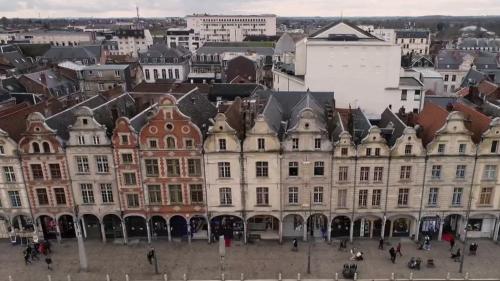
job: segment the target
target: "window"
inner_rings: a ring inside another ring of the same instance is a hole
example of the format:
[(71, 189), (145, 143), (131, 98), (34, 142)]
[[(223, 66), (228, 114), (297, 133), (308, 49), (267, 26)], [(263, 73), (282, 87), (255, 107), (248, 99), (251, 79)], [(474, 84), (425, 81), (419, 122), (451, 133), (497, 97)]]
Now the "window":
[(76, 159), (77, 167), (77, 172), (81, 174), (85, 174), (89, 173), (89, 165), (87, 156), (76, 156), (75, 159)]
[(398, 206), (406, 206), (408, 205), (409, 193), (409, 189), (407, 188), (401, 188), (399, 189), (398, 198)]
[(49, 153), (51, 152), (49, 143), (47, 142), (43, 142), (42, 146), (43, 146), (44, 153)]
[(324, 162), (322, 161), (317, 161), (315, 162), (314, 163), (314, 176), (323, 176), (324, 174)]
[(445, 144), (439, 144), (438, 147), (438, 153), (442, 154), (445, 153)]
[(376, 207), (381, 205), (381, 196), (382, 190), (380, 189), (374, 189), (372, 192), (372, 206)]
[(99, 156), (95, 156), (97, 169), (97, 173), (109, 173), (109, 167), (108, 160), (107, 156), (103, 155), (97, 155)]
[(449, 81), (449, 76), (447, 73), (444, 77), (444, 81)]
[(219, 150), (224, 151), (227, 149), (226, 142), (226, 140), (224, 139), (220, 139), (218, 140), (219, 142)]
[(368, 167), (361, 167), (360, 170), (360, 181), (363, 182), (367, 182), (369, 179), (369, 174), (370, 168)]
[(176, 177), (180, 176), (180, 164), (178, 159), (168, 159), (166, 160), (167, 164), (167, 176), (172, 177)]
[(232, 201), (231, 188), (221, 188), (219, 189), (220, 201), (220, 205), (231, 205), (232, 203)]
[(318, 204), (324, 203), (323, 202), (323, 187), (314, 187), (313, 194), (313, 203)]
[(34, 142), (36, 143), (32, 143), (33, 152), (35, 153), (39, 153), (40, 152), (40, 148), (38, 143)]
[(188, 166), (188, 175), (192, 177), (201, 176), (201, 163), (200, 159), (189, 159), (187, 160)]
[(169, 78), (168, 76), (169, 79), (173, 79), (173, 74), (172, 69), (168, 69), (168, 74)]
[(128, 137), (128, 135), (121, 135), (121, 144), (125, 145), (129, 144)]
[(162, 202), (161, 188), (160, 185), (149, 185), (147, 186), (148, 192), (149, 204), (155, 205), (157, 204), (161, 204)]
[(66, 205), (66, 198), (65, 189), (63, 188), (54, 188), (54, 192), (57, 206), (58, 205)]
[(414, 95), (414, 101), (420, 101), (421, 99), (421, 94), (420, 90), (415, 90)]
[(78, 141), (79, 145), (84, 145), (85, 143), (85, 136), (78, 136)]
[(299, 148), (299, 139), (297, 138), (292, 138), (292, 149), (294, 150), (298, 150)]
[(190, 193), (191, 203), (194, 204), (199, 204), (203, 203), (203, 192), (202, 185), (200, 184), (192, 184), (188, 186), (190, 187)]
[(44, 205), (48, 205), (49, 203), (47, 192), (47, 190), (45, 189), (36, 189), (37, 196), (38, 202), (38, 203), (40, 206)]
[(289, 176), (298, 176), (299, 172), (298, 162), (289, 162)]
[(361, 208), (366, 208), (367, 206), (368, 190), (364, 189), (363, 189), (359, 190), (358, 206)]
[(380, 148), (375, 148), (375, 156), (380, 156)]
[(265, 139), (263, 138), (258, 138), (257, 141), (258, 146), (258, 150), (264, 150), (265, 148)]
[(407, 90), (402, 90), (401, 95), (401, 99), (402, 101), (406, 101), (407, 99)]
[(347, 189), (339, 189), (338, 192), (338, 200), (337, 204), (338, 208), (346, 208), (347, 206)]
[(347, 181), (348, 175), (348, 167), (346, 166), (342, 166), (340, 167), (339, 168), (339, 181), (344, 182), (342, 181)]
[(492, 140), (490, 152), (492, 153), (496, 153), (498, 148), (498, 142), (499, 141), (495, 140), (493, 142)]
[(167, 137), (166, 140), (167, 148), (170, 149), (174, 149), (176, 148), (176, 144), (175, 139), (174, 137)]
[(496, 174), (497, 166), (495, 165), (485, 165), (485, 167), (483, 177), (484, 180), (495, 180), (496, 178)]
[(430, 206), (436, 206), (438, 201), (438, 195), (439, 189), (437, 188), (430, 188), (429, 191), (428, 200), (427, 204)]
[(0, 154), (3, 154), (1, 155), (5, 154), (4, 146), (2, 145), (0, 145)]
[(432, 179), (441, 179), (441, 165), (433, 165), (432, 167), (431, 174)]
[(348, 148), (341, 148), (341, 156), (347, 156), (348, 154)]
[(179, 73), (179, 69), (174, 69), (175, 79), (179, 79), (180, 77)]
[(371, 150), (372, 152), (371, 148), (366, 148), (366, 156), (371, 156)]
[(321, 138), (315, 138), (314, 142), (315, 148), (316, 149), (321, 149)]
[(139, 195), (137, 194), (128, 194), (126, 195), (127, 201), (127, 206), (130, 208), (138, 208), (140, 206), (139, 199)]
[(102, 183), (104, 184), (100, 184), (101, 193), (102, 197), (102, 202), (105, 203), (113, 203), (114, 201), (113, 195), (112, 184), (108, 183)]
[(257, 161), (256, 164), (256, 177), (268, 177), (268, 162), (266, 161)]
[(375, 167), (374, 170), (374, 176), (373, 181), (376, 182), (381, 182), (383, 179), (383, 167)]
[(490, 205), (491, 203), (493, 188), (491, 187), (483, 187), (485, 188), (481, 188), (481, 190), (479, 200), (479, 204), (482, 205)]
[(218, 168), (219, 178), (230, 178), (231, 176), (230, 166), (230, 162), (219, 162), (218, 164)]
[(465, 154), (466, 152), (466, 144), (459, 144), (459, 154)]
[(166, 73), (166, 69), (162, 69), (162, 79), (167, 79)]
[(11, 166), (5, 166), (7, 167), (3, 167), (5, 177), (5, 181), (9, 183), (16, 182), (16, 178), (14, 170), (15, 169)]
[(157, 140), (149, 140), (149, 148), (150, 148), (154, 149), (158, 147), (157, 144)]
[(456, 75), (452, 75), (452, 82), (455, 82), (457, 77)]
[(121, 153), (121, 156), (123, 164), (131, 164), (133, 163), (133, 159), (132, 154), (127, 153), (123, 153), (122, 155)]
[(122, 75), (120, 75), (120, 71), (119, 70), (115, 70), (114, 73), (116, 78), (117, 76), (118, 78)]
[(452, 205), (455, 206), (460, 206), (462, 202), (461, 202), (462, 200), (463, 188), (454, 188), (452, 200)]
[(136, 177), (135, 173), (131, 172), (127, 173), (123, 173), (124, 181), (125, 185), (135, 185), (136, 183)]
[(94, 204), (95, 202), (93, 191), (93, 187), (92, 184), (80, 184), (81, 189), (82, 197), (83, 204)]
[(410, 144), (406, 145), (405, 146), (405, 155), (411, 155), (412, 153), (412, 145), (408, 145)]
[(467, 229), (470, 231), (481, 231), (482, 229), (483, 219), (469, 219), (467, 226)]
[(62, 176), (59, 164), (55, 163), (53, 164), (49, 164), (49, 168), (52, 180), (53, 179), (61, 179), (62, 177)]
[(11, 205), (13, 208), (20, 207), (22, 206), (20, 197), (19, 192), (20, 191), (8, 191), (8, 195), (10, 199)]
[(288, 203), (291, 204), (298, 204), (298, 187), (289, 187), (288, 190)]
[(43, 172), (41, 164), (31, 164), (30, 167), (31, 167), (32, 175), (33, 179), (39, 179), (43, 180), (44, 176), (43, 177)]
[(400, 179), (403, 180), (407, 180), (411, 179), (411, 171), (412, 167), (410, 166), (401, 166), (400, 175)]
[(269, 189), (266, 187), (257, 187), (256, 190), (256, 201), (257, 205), (269, 205)]
[(159, 171), (158, 160), (156, 159), (145, 159), (146, 175), (148, 177), (158, 177), (159, 175)]
[(465, 178), (466, 166), (467, 165), (457, 165), (456, 170), (456, 178), (459, 179), (463, 179)]
[(100, 143), (100, 137), (98, 136), (93, 136), (93, 141), (94, 145), (99, 145)]
[(194, 141), (190, 139), (186, 139), (185, 142), (185, 148), (188, 149), (192, 149), (194, 147), (193, 142)]
[(158, 74), (159, 76), (158, 71), (157, 69), (156, 69), (153, 70), (153, 75), (155, 80), (158, 79)]

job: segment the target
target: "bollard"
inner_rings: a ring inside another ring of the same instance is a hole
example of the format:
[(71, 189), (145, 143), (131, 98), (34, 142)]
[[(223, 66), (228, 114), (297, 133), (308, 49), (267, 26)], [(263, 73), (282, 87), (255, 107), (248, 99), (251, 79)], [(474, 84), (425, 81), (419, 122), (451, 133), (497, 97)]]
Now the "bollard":
[(187, 275), (185, 272), (183, 275), (183, 280), (186, 281), (187, 281)]
[(106, 281), (110, 281), (110, 275), (108, 274), (106, 274)]
[(464, 279), (467, 280), (469, 279), (469, 273), (467, 272), (466, 271)]
[(224, 281), (225, 281), (225, 278), (224, 273), (221, 273), (221, 280)]
[(11, 274), (10, 276), (9, 274), (8, 279), (9, 281), (13, 281)]
[(413, 280), (413, 272), (410, 272), (410, 275), (409, 280)]
[(301, 275), (299, 272), (297, 275), (297, 280), (300, 281), (301, 279)]
[(335, 279), (333, 280), (338, 281), (338, 274), (336, 271), (335, 275)]
[(356, 273), (355, 271), (353, 280), (357, 280), (357, 271)]
[(68, 273), (67, 277), (67, 281), (71, 281), (71, 277)]
[(48, 277), (48, 281), (52, 281), (51, 275), (46, 276)]
[(391, 280), (395, 280), (395, 274), (393, 273), (391, 273)]
[(240, 280), (243, 281), (244, 281), (244, 273), (241, 273), (240, 276)]
[(282, 274), (280, 271), (278, 275), (278, 280), (281, 281), (282, 281)]
[(168, 277), (167, 274), (164, 274), (163, 277), (164, 281), (168, 281)]
[(125, 274), (125, 279), (126, 281), (130, 281), (129, 276), (128, 274)]
[(448, 271), (446, 278), (446, 280), (450, 280), (450, 274)]

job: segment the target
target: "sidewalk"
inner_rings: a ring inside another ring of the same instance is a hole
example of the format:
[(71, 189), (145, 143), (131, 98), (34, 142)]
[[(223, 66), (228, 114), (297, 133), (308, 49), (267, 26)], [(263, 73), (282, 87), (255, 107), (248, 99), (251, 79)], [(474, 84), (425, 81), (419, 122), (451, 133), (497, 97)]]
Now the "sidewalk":
[[(73, 281), (82, 281), (105, 280), (105, 274), (110, 274), (112, 280), (125, 280), (125, 273), (130, 274), (131, 280), (161, 280), (163, 276), (154, 276), (154, 267), (147, 262), (146, 256), (149, 246), (143, 242), (128, 246), (111, 243), (103, 244), (98, 241), (85, 241), (89, 265), (89, 272), (78, 273), (79, 264), (76, 240), (67, 240), (59, 245), (53, 241), (54, 254), (52, 255), (54, 271), (48, 271), (43, 261), (35, 262), (31, 265), (24, 265), (21, 246), (11, 246), (7, 240), (0, 240), (0, 280), (8, 280), (8, 275), (12, 276), (14, 281), (25, 281), (47, 280), (46, 274), (51, 274), (53, 281), (65, 280), (70, 273)], [(348, 244), (348, 252), (338, 252), (338, 244), (329, 245), (324, 242), (313, 242), (311, 249), (311, 275), (305, 274), (307, 263), (307, 243), (299, 242), (299, 252), (291, 252), (291, 241), (279, 246), (278, 242), (266, 241), (258, 241), (253, 244), (245, 245), (236, 241), (226, 252), (226, 279), (240, 279), (241, 272), (249, 279), (267, 279), (276, 278), (281, 271), (282, 277), (296, 279), (299, 272), (303, 278), (333, 278), (336, 272), (340, 275), (343, 263), (351, 263), (349, 250), (352, 246)], [(359, 278), (389, 278), (393, 271), (397, 277), (409, 277), (410, 271), (407, 267), (407, 261), (413, 256), (422, 258), (423, 262), (422, 270), (414, 272), (414, 277), (428, 277), (445, 278), (448, 271), (452, 277), (459, 277), (458, 271), (459, 263), (451, 260), (448, 243), (433, 241), (431, 251), (418, 250), (414, 242), (402, 239), (402, 249), (403, 257), (398, 257), (395, 265), (390, 262), (388, 251), (390, 247), (386, 245), (383, 251), (378, 249), (378, 240), (358, 240), (352, 245), (364, 253), (365, 260), (358, 263)], [(193, 243), (160, 241), (152, 244), (157, 250), (160, 271), (168, 274), (170, 280), (182, 280), (184, 272), (188, 279), (220, 279), (220, 259), (218, 255), (218, 244), (208, 244), (199, 240)], [(488, 240), (478, 240), (479, 245), (478, 256), (465, 256), (464, 272), (469, 272), (471, 278), (476, 277), (491, 278), (500, 276), (500, 246)], [(434, 259), (436, 268), (427, 268), (424, 262), (430, 258)], [(398, 240), (394, 239), (389, 242), (395, 247)]]

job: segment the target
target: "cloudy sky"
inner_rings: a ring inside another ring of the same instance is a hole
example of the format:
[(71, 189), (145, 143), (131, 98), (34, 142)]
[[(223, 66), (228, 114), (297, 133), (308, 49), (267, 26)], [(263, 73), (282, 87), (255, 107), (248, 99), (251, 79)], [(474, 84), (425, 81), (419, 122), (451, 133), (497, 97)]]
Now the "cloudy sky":
[(396, 16), (444, 15), (500, 15), (500, 0), (418, 0), (414, 1), (408, 0), (0, 0), (0, 16), (13, 17), (129, 17), (135, 16), (135, 5), (140, 6), (141, 16), (150, 17), (183, 16), (194, 13), (242, 14), (261, 13), (273, 13), (279, 16), (340, 16), (341, 10), (344, 16)]

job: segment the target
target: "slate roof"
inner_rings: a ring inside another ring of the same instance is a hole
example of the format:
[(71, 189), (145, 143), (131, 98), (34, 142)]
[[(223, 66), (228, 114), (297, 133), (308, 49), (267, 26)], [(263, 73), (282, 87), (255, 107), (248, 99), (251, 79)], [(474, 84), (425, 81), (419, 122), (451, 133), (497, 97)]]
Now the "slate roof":
[(85, 67), (84, 70), (124, 70), (126, 69), (131, 65), (127, 64), (107, 64), (103, 65), (90, 65)]
[(424, 85), (414, 77), (400, 77), (399, 85), (402, 86), (416, 87), (420, 87)]
[(347, 25), (357, 31), (363, 34), (371, 39), (374, 39), (378, 41), (383, 41), (372, 34), (362, 29), (356, 25), (346, 21), (342, 20), (338, 21), (336, 21), (329, 24), (309, 35), (309, 38), (312, 38), (320, 34), (337, 25), (341, 23), (343, 23)]
[(243, 97), (248, 97), (254, 94), (258, 90), (264, 90), (263, 86), (253, 83), (241, 83), (237, 84), (223, 83), (216, 83), (211, 85), (208, 94), (208, 99), (213, 102), (217, 101), (219, 97), (223, 100), (227, 100), (231, 101), (238, 97), (245, 98)]
[(382, 133), (387, 142), (389, 146), (393, 146), (398, 138), (403, 134), (404, 130), (407, 126), (399, 117), (388, 108), (386, 108), (382, 114), (378, 126), (382, 131)]
[(52, 46), (43, 56), (43, 58), (53, 61), (58, 61), (58, 62), (66, 60), (85, 59), (95, 59), (97, 63), (101, 55), (101, 45), (89, 45), (87, 46), (66, 46), (68, 47)]
[(17, 92), (21, 93), (26, 92), (26, 91), (25, 87), (21, 84), (19, 82), (15, 77), (11, 77), (9, 78), (8, 78), (1, 80), (0, 81), (1, 86), (6, 90), (10, 92)]
[[(147, 52), (140, 53), (140, 63), (153, 63), (153, 59), (164, 59), (171, 64), (176, 58), (179, 62), (188, 58), (191, 53), (190, 51), (182, 47), (176, 48), (170, 48), (166, 46), (168, 45), (162, 44), (153, 44)], [(157, 63), (161, 63), (158, 60)]]
[(147, 122), (149, 117), (154, 115), (157, 109), (157, 103), (154, 104), (135, 115), (131, 118), (130, 117), (130, 122), (131, 126), (135, 129), (136, 133), (139, 133), (142, 128), (146, 123)]
[(407, 30), (397, 30), (395, 31), (396, 35), (396, 38), (428, 38), (430, 32), (426, 30), (417, 30), (409, 29)]
[(1, 52), (0, 53), (0, 57), (9, 62), (9, 64), (13, 66), (17, 71), (21, 73), (26, 71), (33, 67), (33, 65), (30, 60), (23, 55), (15, 46), (5, 46), (1, 48), (5, 51)]
[(471, 68), (467, 73), (463, 80), (461, 86), (459, 87), (468, 87), (470, 82), (478, 83), (483, 80), (486, 79), (486, 75), (483, 73), (473, 68)]
[(497, 68), (498, 60), (497, 54), (483, 51), (471, 50), (456, 50), (444, 49), (439, 51), (438, 55), (436, 56), (436, 60), (435, 69), (458, 69), (463, 62), (465, 56), (469, 55), (473, 57), (473, 63), (477, 69), (493, 69)]
[(137, 85), (133, 90), (133, 92), (138, 92), (161, 93), (187, 93), (196, 88), (203, 93), (208, 94), (210, 88), (210, 84), (202, 83), (180, 83), (164, 82), (158, 81), (155, 83), (149, 83), (143, 82)]
[(177, 105), (180, 111), (191, 118), (191, 121), (198, 126), (202, 133), (204, 137), (208, 129), (211, 124), (209, 120), (214, 117), (217, 113), (217, 109), (208, 99), (206, 95), (198, 91), (192, 91), (185, 95), (177, 101)]
[(260, 55), (268, 56), (272, 56), (274, 53), (274, 48), (268, 44), (256, 44), (259, 43), (268, 43), (266, 42), (253, 42), (250, 41), (246, 42), (208, 42), (206, 43), (196, 51), (196, 54), (220, 54), (226, 52), (232, 52), (236, 53), (243, 52), (254, 52)]
[[(39, 84), (42, 84), (41, 75), (44, 74), (45, 76), (46, 82), (45, 86), (51, 90), (52, 95), (59, 95), (60, 96), (72, 93), (73, 92), (72, 88), (77, 89), (79, 84), (75, 81), (68, 79), (62, 75), (58, 74), (51, 69), (46, 70), (25, 74), (23, 76)], [(60, 92), (58, 94), (54, 91)]]
[(460, 48), (474, 48), (483, 47), (500, 48), (500, 39), (479, 38), (463, 38), (461, 42), (456, 45)]

